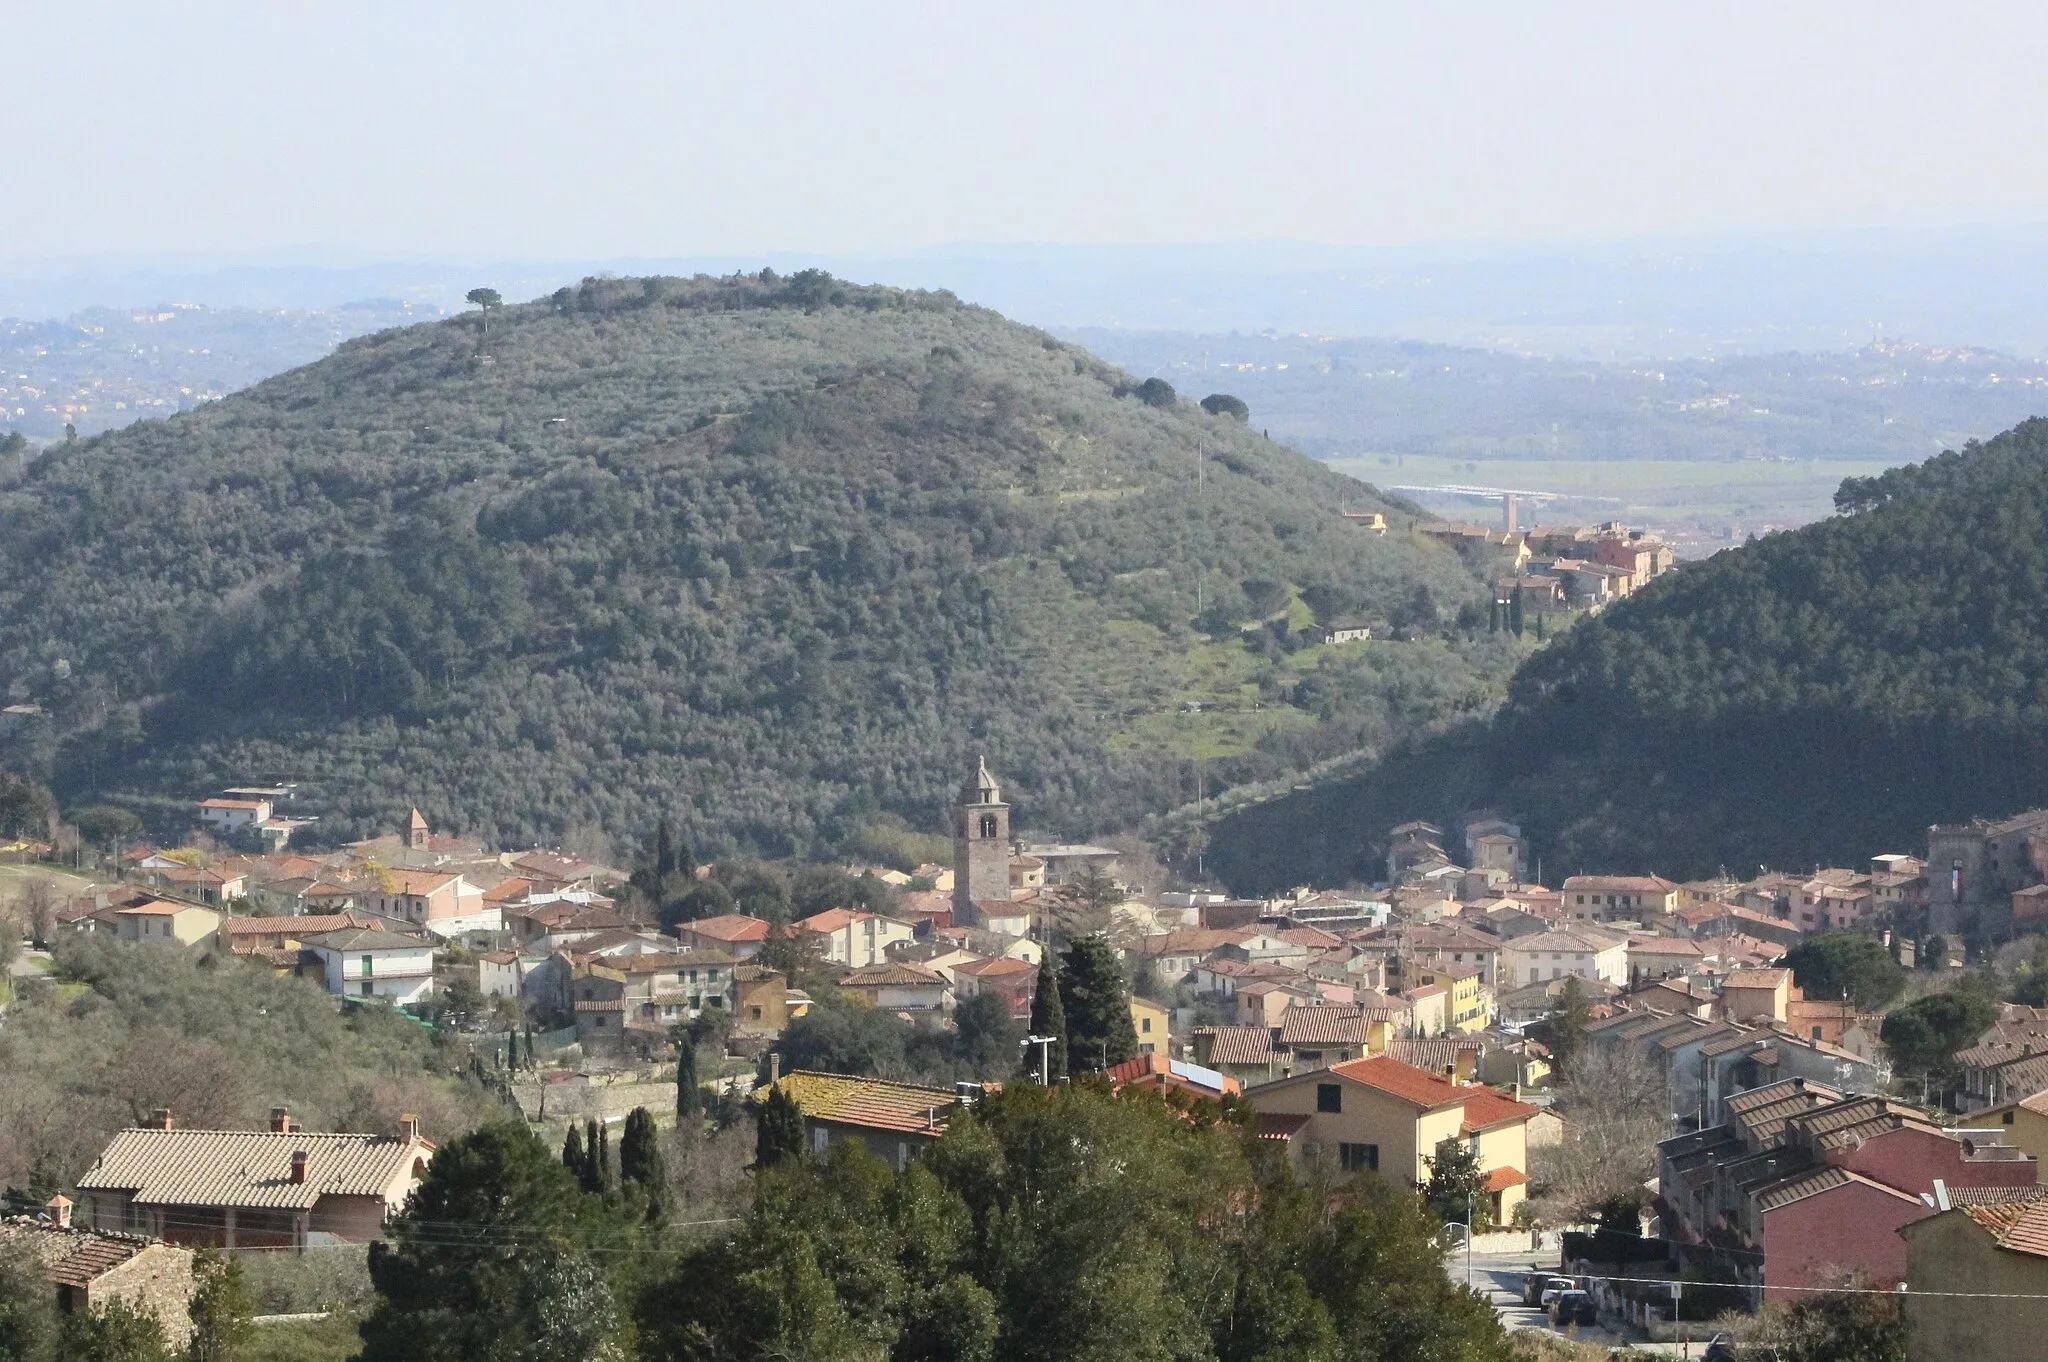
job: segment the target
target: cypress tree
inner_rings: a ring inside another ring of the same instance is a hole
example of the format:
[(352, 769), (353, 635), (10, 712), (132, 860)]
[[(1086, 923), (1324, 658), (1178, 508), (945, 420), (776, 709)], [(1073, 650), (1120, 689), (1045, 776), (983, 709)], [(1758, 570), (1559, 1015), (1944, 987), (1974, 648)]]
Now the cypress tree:
[(1024, 1058), (1026, 1076), (1037, 1077), (1042, 1059), (1049, 1082), (1064, 1079), (1068, 1073), (1069, 1032), (1061, 990), (1060, 975), (1050, 951), (1040, 962), (1030, 1017), (1030, 1035), (1052, 1037), (1053, 1042), (1041, 1057), (1039, 1046), (1027, 1046)]
[(805, 1135), (802, 1110), (793, 1097), (778, 1082), (761, 1106), (756, 1118), (757, 1153), (756, 1167), (768, 1167), (800, 1157), (804, 1153)]
[(586, 1186), (588, 1181), (588, 1165), (581, 1129), (571, 1121), (562, 1151), (561, 1158), (562, 1164)]
[(619, 1185), (637, 1184), (647, 1199), (647, 1216), (649, 1220), (659, 1219), (665, 1210), (666, 1180), (658, 1133), (653, 1117), (645, 1107), (639, 1107), (629, 1114), (624, 1126), (619, 1147)]
[(596, 1120), (586, 1120), (582, 1143), (583, 1161), (579, 1173), (583, 1188), (587, 1193), (602, 1194), (607, 1184), (603, 1129)]
[(1130, 1013), (1127, 986), (1117, 954), (1106, 938), (1098, 934), (1077, 939), (1067, 953), (1060, 974), (1060, 989), (1068, 1034), (1070, 1072), (1111, 1067), (1137, 1054), (1136, 1032)]
[(679, 1132), (691, 1127), (692, 1123), (699, 1120), (702, 1107), (701, 1092), (698, 1081), (694, 1038), (686, 1031), (678, 1041), (678, 1054), (675, 1079), (677, 1087), (676, 1102), (676, 1118)]
[(1523, 589), (1518, 585), (1512, 592), (1508, 606), (1509, 628), (1516, 637), (1522, 636), (1524, 629)]

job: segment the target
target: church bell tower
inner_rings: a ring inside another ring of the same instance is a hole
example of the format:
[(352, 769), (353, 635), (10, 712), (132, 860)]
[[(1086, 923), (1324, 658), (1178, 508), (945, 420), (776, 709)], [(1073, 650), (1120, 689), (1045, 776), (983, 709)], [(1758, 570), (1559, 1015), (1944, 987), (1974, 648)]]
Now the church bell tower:
[(962, 789), (953, 813), (955, 878), (954, 895), (955, 921), (976, 926), (983, 916), (975, 907), (976, 901), (1010, 902), (1010, 847), (1009, 806), (1002, 801), (1001, 790), (983, 757)]

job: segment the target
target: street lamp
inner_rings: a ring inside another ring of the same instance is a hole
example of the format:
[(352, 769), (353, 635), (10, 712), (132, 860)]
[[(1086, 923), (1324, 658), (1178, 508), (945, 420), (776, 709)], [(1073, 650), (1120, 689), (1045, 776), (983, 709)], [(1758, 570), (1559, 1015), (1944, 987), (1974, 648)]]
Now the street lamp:
[(1049, 1046), (1058, 1038), (1051, 1036), (1027, 1035), (1021, 1043), (1025, 1047), (1036, 1045), (1041, 1046), (1041, 1071), (1040, 1078), (1041, 1086), (1049, 1086)]

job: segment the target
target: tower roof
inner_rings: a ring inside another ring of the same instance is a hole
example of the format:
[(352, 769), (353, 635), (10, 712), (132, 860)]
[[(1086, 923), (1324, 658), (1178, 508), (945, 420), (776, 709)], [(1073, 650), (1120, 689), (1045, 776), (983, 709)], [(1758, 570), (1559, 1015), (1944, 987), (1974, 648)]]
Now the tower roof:
[(415, 807), (411, 810), (408, 822), (408, 829), (414, 831), (427, 831), (429, 825), (420, 811)]
[(1000, 786), (988, 767), (985, 756), (977, 758), (977, 769), (961, 790), (961, 803), (971, 805), (997, 804), (1002, 802)]

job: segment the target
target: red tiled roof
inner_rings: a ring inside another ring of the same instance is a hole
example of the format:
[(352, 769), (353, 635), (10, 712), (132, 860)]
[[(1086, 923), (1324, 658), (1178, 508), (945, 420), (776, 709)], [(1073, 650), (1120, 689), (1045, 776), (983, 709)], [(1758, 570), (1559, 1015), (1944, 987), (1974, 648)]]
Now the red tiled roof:
[(764, 920), (741, 914), (724, 914), (681, 924), (678, 930), (729, 942), (765, 942), (770, 925)]
[[(936, 1136), (943, 1133), (956, 1102), (955, 1093), (884, 1080), (799, 1070), (781, 1078), (778, 1085), (795, 1100), (808, 1118), (861, 1127)], [(752, 1094), (755, 1101), (764, 1100), (772, 1087), (765, 1085)]]
[(1491, 1194), (1498, 1193), (1510, 1187), (1529, 1184), (1530, 1178), (1520, 1170), (1510, 1167), (1502, 1167), (1490, 1170), (1486, 1173), (1481, 1186), (1482, 1191)]
[(1481, 1130), (1519, 1120), (1525, 1120), (1537, 1114), (1538, 1108), (1503, 1096), (1486, 1087), (1467, 1087), (1462, 1090), (1467, 1094), (1464, 1127), (1473, 1130)]
[(2037, 1201), (2029, 1203), (2009, 1203), (1997, 1205), (1960, 1207), (1964, 1214), (1991, 1232), (1998, 1247), (2039, 1257), (2048, 1257), (2048, 1202)]
[(1332, 1066), (1331, 1072), (1367, 1085), (1424, 1110), (1430, 1110), (1463, 1102), (1474, 1093), (1484, 1090), (1457, 1085), (1442, 1077), (1390, 1058), (1379, 1056), (1349, 1061)]

